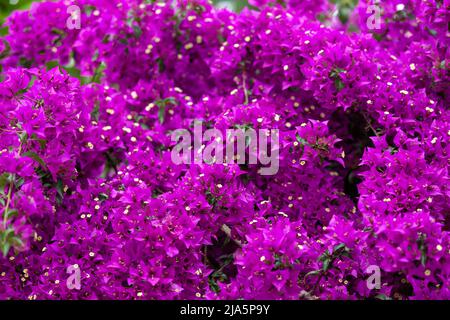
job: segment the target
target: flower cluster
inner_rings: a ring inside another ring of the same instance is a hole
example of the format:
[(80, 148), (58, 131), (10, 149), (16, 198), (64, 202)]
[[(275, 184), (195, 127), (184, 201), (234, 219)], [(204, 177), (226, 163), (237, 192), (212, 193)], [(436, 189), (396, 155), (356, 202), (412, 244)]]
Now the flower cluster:
[[(450, 120), (449, 33), (450, 3), (446, 0), (338, 1), (254, 0), (240, 13), (218, 8), (203, 0), (152, 1), (136, 0), (71, 0), (34, 3), (28, 11), (15, 11), (7, 20), (8, 33), (0, 42), (0, 299), (450, 299), (450, 191), (449, 186)], [(171, 133), (179, 128), (191, 131), (197, 123), (225, 132), (228, 128), (279, 129), (279, 171), (274, 175), (260, 175), (260, 164), (174, 164), (171, 159)], [(379, 267), (381, 284), (375, 288), (368, 285), (371, 265)], [(79, 274), (75, 288), (69, 284), (74, 279), (69, 269)], [(70, 20), (77, 20), (80, 28), (67, 27)]]

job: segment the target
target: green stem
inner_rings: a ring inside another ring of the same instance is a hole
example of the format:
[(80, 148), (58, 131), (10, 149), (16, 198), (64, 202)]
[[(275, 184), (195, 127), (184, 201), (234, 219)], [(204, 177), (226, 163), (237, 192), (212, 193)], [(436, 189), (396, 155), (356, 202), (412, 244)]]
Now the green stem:
[(246, 85), (246, 73), (247, 72), (243, 71), (243, 87), (245, 99), (244, 104), (247, 105), (248, 105), (249, 101), (249, 96), (248, 91)]
[[(7, 220), (10, 203), (11, 203), (12, 191), (14, 184), (15, 178), (15, 174), (13, 174), (9, 185), (7, 197), (7, 201), (3, 215), (3, 226), (6, 231)], [(20, 157), (22, 146), (22, 140), (20, 143), (18, 153)]]
[(365, 112), (363, 112), (363, 115), (369, 127), (377, 137), (381, 137), (380, 136), (376, 130), (374, 128), (370, 120)]

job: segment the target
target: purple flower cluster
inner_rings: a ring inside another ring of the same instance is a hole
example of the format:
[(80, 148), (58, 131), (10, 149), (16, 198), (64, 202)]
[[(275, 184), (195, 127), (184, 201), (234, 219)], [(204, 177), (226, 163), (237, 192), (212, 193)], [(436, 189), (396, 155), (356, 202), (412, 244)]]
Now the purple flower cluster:
[[(203, 0), (154, 1), (134, 0), (77, 0), (35, 3), (29, 11), (16, 11), (6, 20), (9, 31), (0, 41), (0, 250), (0, 299), (450, 299), (450, 207), (449, 160), (450, 146), (449, 1), (390, 0), (374, 1), (281, 1), (255, 0), (240, 13), (218, 8)], [(173, 164), (171, 132), (179, 128), (190, 130), (199, 122), (206, 128), (278, 129), (280, 133), (279, 172), (271, 176), (259, 175), (260, 164)], [(376, 289), (368, 286), (371, 265), (379, 267), (381, 283)], [(79, 286), (75, 289), (68, 285), (70, 266), (80, 272)], [(80, 28), (68, 28), (69, 19), (79, 19)], [(67, 14), (68, 6), (78, 6), (79, 14)], [(367, 20), (376, 18), (380, 28), (373, 29)]]

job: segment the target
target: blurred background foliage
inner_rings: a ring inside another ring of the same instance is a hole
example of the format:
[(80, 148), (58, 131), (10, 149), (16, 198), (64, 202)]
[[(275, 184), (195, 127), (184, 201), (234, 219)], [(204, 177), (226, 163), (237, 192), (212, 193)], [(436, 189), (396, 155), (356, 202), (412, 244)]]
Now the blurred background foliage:
[(34, 2), (39, 2), (36, 0), (0, 0), (0, 23), (3, 23), (5, 18), (13, 11), (16, 10), (20, 10), (27, 9), (33, 1)]

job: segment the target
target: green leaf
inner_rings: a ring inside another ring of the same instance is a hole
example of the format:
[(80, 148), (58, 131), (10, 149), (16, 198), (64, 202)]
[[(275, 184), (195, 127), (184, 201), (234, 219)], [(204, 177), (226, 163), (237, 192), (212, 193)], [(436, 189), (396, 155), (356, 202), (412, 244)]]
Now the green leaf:
[(308, 141), (303, 138), (297, 133), (296, 135), (296, 139), (302, 146), (309, 145)]
[(56, 190), (61, 200), (62, 198), (63, 200), (64, 194), (64, 187), (61, 179), (58, 179), (57, 183), (56, 184)]
[(122, 38), (118, 40), (118, 42), (126, 46), (128, 45), (128, 40), (124, 38)]
[(217, 199), (216, 197), (212, 195), (211, 191), (208, 189), (206, 192), (206, 198), (208, 203), (214, 208), (217, 203)]
[(392, 300), (392, 298), (391, 298), (385, 294), (379, 294), (375, 296), (376, 299), (381, 300)]
[(337, 91), (338, 91), (342, 90), (345, 86), (340, 75), (342, 73), (346, 73), (346, 70), (336, 67), (330, 72), (329, 77), (332, 79), (334, 79), (334, 84)]
[(395, 146), (389, 146), (389, 151), (391, 155), (393, 155), (399, 152), (399, 148)]
[(165, 105), (160, 105), (158, 111), (158, 118), (160, 123), (163, 124), (165, 119)]
[(64, 37), (66, 36), (66, 32), (65, 34), (64, 30), (56, 28), (52, 28), (51, 31), (51, 32), (60, 36)]
[(0, 245), (2, 252), (3, 256), (7, 255), (11, 246), (19, 247), (23, 247), (23, 242), (19, 237), (15, 235), (15, 231), (12, 227), (2, 231), (0, 231)]
[(323, 265), (322, 267), (323, 271), (327, 271), (330, 267), (330, 265), (331, 259), (326, 259), (323, 261)]
[(36, 153), (31, 151), (29, 151), (24, 153), (21, 155), (25, 157), (29, 157), (31, 158), (37, 162), (44, 168), (46, 168), (46, 165), (42, 158)]
[(19, 248), (24, 246), (24, 244), (21, 238), (20, 238), (16, 236), (12, 237), (10, 241), (11, 245), (15, 247), (19, 247)]
[(33, 64), (33, 61), (28, 59), (24, 57), (20, 57), (19, 60), (19, 65), (26, 68), (30, 68)]
[(12, 245), (8, 242), (6, 242), (1, 244), (1, 248), (3, 256), (6, 257), (8, 253), (11, 246)]
[(99, 56), (99, 50), (97, 49), (94, 53), (94, 55), (92, 57), (92, 62), (94, 62), (98, 60)]
[(422, 266), (424, 266), (425, 268), (427, 260), (427, 256), (426, 253), (422, 252), (421, 255), (421, 261), (420, 259)]
[(21, 186), (25, 183), (25, 179), (21, 177), (16, 177), (15, 181), (14, 182), (14, 186), (16, 189), (16, 190), (20, 189)]
[(93, 77), (92, 77), (90, 82), (93, 83), (100, 83), (101, 79), (102, 78), (104, 74), (104, 70), (106, 69), (106, 64), (102, 62), (99, 65), (95, 70)]
[(428, 252), (426, 241), (426, 234), (420, 233), (419, 232), (417, 242), (418, 248), (421, 254), (420, 260), (422, 265), (423, 266), (425, 267), (426, 266), (427, 258), (427, 250)]
[(0, 52), (0, 60), (6, 57), (10, 54), (11, 48), (8, 42), (3, 40), (2, 41), (4, 45), (4, 50)]
[(89, 16), (90, 16), (92, 12), (96, 9), (96, 7), (92, 5), (87, 5), (85, 6), (84, 7), (84, 12)]
[(18, 215), (18, 211), (15, 209), (8, 209), (8, 211), (6, 213), (6, 218), (9, 219), (13, 217)]
[(59, 62), (54, 60), (53, 61), (49, 61), (45, 63), (46, 70), (51, 70), (55, 68), (55, 67), (59, 67)]
[(321, 273), (321, 270), (314, 270), (309, 272), (303, 277), (306, 278), (309, 276), (313, 276), (318, 275)]
[(160, 195), (164, 193), (164, 192), (160, 190), (157, 188), (153, 190), (152, 191), (152, 198), (156, 198)]
[(329, 259), (330, 255), (327, 249), (320, 257), (319, 255), (318, 261), (324, 261), (325, 259)]
[(338, 78), (334, 80), (334, 84), (337, 91), (340, 91), (345, 88), (345, 86), (341, 79), (339, 78)]
[(23, 132), (17, 135), (19, 135), (19, 138), (22, 144), (26, 144), (26, 143), (28, 139), (28, 134), (25, 132)]
[(135, 24), (132, 26), (135, 37), (138, 38), (142, 35), (143, 32), (140, 26)]
[(95, 104), (95, 105), (92, 111), (91, 112), (90, 116), (92, 121), (94, 121), (98, 122), (99, 118), (99, 103), (98, 100)]
[(104, 201), (108, 199), (109, 197), (108, 195), (104, 193), (100, 193), (98, 197), (100, 201)]
[(437, 31), (433, 29), (428, 29), (429, 34), (433, 36), (436, 36), (437, 35)]
[(47, 142), (45, 139), (41, 139), (37, 137), (37, 135), (33, 133), (31, 136), (30, 140), (31, 140), (35, 141), (39, 143), (41, 149), (45, 149)]
[(165, 119), (166, 107), (171, 104), (174, 105), (176, 105), (176, 101), (174, 97), (168, 97), (168, 98), (157, 100), (156, 99), (155, 104), (159, 107), (158, 112), (158, 118), (160, 123), (163, 124)]
[(10, 228), (5, 229), (7, 230), (1, 230), (0, 233), (0, 240), (3, 242), (7, 241), (7, 240), (10, 236), (14, 235), (14, 229)]
[(0, 176), (0, 193), (3, 194), (4, 192), (5, 187), (11, 182), (11, 178), (12, 178), (10, 173), (6, 173), (6, 172), (1, 175)]
[(339, 243), (341, 244), (336, 245), (333, 250), (335, 252), (336, 252), (343, 249), (344, 248), (346, 248), (346, 245), (343, 243)]

